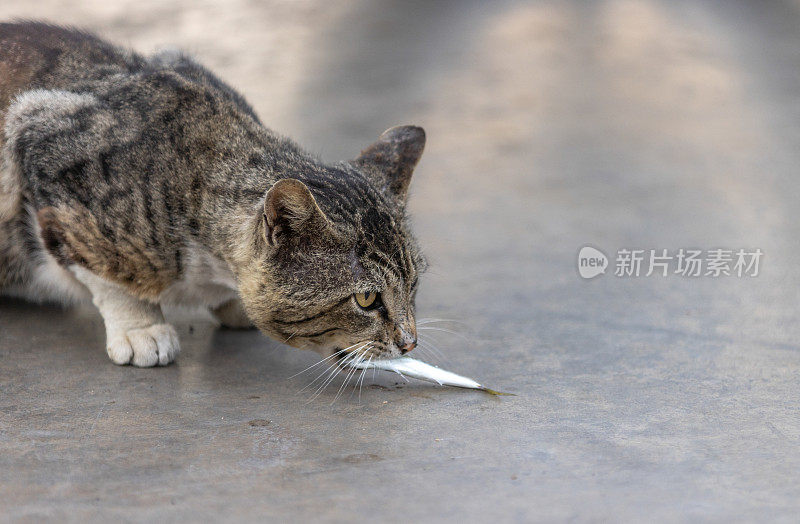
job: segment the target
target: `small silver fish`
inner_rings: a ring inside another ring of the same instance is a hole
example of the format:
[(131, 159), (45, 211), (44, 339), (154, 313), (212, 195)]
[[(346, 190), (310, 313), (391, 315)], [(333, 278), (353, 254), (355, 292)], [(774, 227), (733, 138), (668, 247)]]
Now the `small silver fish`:
[(391, 359), (352, 362), (349, 366), (358, 369), (375, 369), (389, 371), (405, 376), (436, 383), (441, 385), (482, 390), (493, 395), (514, 395), (510, 393), (503, 393), (490, 389), (467, 377), (461, 376), (407, 356)]

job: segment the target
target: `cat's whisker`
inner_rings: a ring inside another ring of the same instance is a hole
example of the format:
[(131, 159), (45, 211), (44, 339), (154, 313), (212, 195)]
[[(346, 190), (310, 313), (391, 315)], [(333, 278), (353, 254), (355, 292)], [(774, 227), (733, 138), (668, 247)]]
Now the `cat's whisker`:
[[(365, 376), (366, 376), (366, 372), (368, 368), (364, 368), (362, 372), (360, 379), (359, 392), (359, 404), (361, 401), (361, 396), (363, 388)], [(371, 357), (370, 357), (367, 363), (370, 364), (373, 358)]]
[(345, 388), (352, 376), (357, 372), (357, 368), (353, 366), (358, 363), (364, 360), (364, 356), (360, 356), (352, 360), (348, 364), (349, 368), (344, 380), (343, 381), (332, 402), (330, 403), (332, 404), (336, 401), (341, 393)]
[(449, 364), (450, 361), (447, 358), (442, 352), (437, 349), (431, 348), (428, 349), (434, 354), (437, 355), (440, 361), (444, 364)]
[(294, 378), (299, 375), (304, 373), (325, 362), (335, 357), (345, 351), (347, 351), (344, 349), (335, 352), (329, 356), (322, 359), (318, 361), (310, 366), (295, 374), (287, 378)]
[[(359, 403), (360, 401), (361, 392), (360, 388), (363, 386), (363, 382), (365, 374), (367, 370), (367, 368), (363, 368), (365, 369), (362, 369), (361, 374), (359, 378), (356, 382), (356, 385), (359, 386)], [(374, 357), (373, 355), (369, 355), (367, 362), (368, 364), (372, 361)], [(355, 386), (352, 393), (351, 391), (351, 397), (355, 390)], [(358, 385), (360, 381), (361, 385)]]
[[(428, 332), (424, 334), (426, 340), (431, 340), (437, 343), (441, 343), (441, 339), (437, 338), (437, 337), (441, 336), (445, 336), (443, 334), (437, 333)], [(419, 335), (422, 336), (422, 334)]]
[[(310, 387), (330, 371), (330, 368), (323, 370), (321, 374), (310, 383), (299, 391), (301, 392)], [(338, 369), (340, 364), (342, 364), (342, 360), (332, 367), (332, 372), (334, 372)], [(340, 354), (350, 348), (345, 348), (347, 349), (341, 351), (336, 354)], [(346, 355), (343, 359), (344, 362), (350, 355)], [(352, 348), (355, 344), (349, 347)], [(365, 344), (364, 342), (359, 344)]]
[(438, 361), (441, 366), (443, 366), (450, 362), (446, 359), (442, 353), (433, 349), (434, 348), (427, 347), (426, 349), (433, 355), (434, 355), (436, 360)]
[(323, 392), (339, 372), (345, 367), (348, 357), (344, 357), (346, 358), (341, 361), (337, 362), (331, 371), (325, 378), (318, 388), (317, 388), (312, 396), (307, 402), (308, 403), (312, 402), (316, 398)]
[[(346, 376), (336, 395), (331, 403), (332, 406), (343, 392), (350, 381), (359, 371), (356, 365), (366, 360), (370, 361), (374, 358), (369, 354), (369, 350), (373, 347), (373, 342), (369, 342), (366, 345), (359, 347), (355, 356), (355, 357), (347, 361), (347, 365), (352, 367), (352, 369)], [(356, 381), (356, 386), (363, 379), (366, 369), (362, 369), (360, 377)], [(355, 391), (355, 385), (354, 387), (351, 396)], [(360, 398), (360, 391), (359, 393), (359, 400)]]
[(347, 366), (350, 368), (347, 373), (344, 380), (332, 402), (331, 401), (331, 405), (336, 401), (347, 385), (352, 377), (358, 370), (355, 365), (363, 361), (365, 358), (363, 354), (359, 354), (352, 359), (348, 361)]
[(366, 372), (368, 368), (369, 363), (374, 359), (371, 355), (366, 361), (367, 367), (364, 367), (361, 371), (361, 373), (357, 380), (352, 392), (351, 393), (351, 398), (357, 389), (355, 388), (359, 388), (359, 403), (360, 401), (361, 392), (360, 389), (363, 384), (363, 380)]
[(467, 324), (461, 321), (453, 319), (444, 319), (438, 318), (425, 317), (417, 319), (416, 325), (424, 325), (434, 323), (453, 323), (460, 324), (466, 326)]
[(443, 332), (458, 336), (464, 339), (464, 340), (468, 340), (467, 337), (460, 333), (450, 330), (443, 328), (431, 326), (417, 326), (417, 329), (421, 331), (428, 330)]
[(442, 364), (438, 356), (433, 353), (430, 349), (418, 343), (416, 351), (417, 350), (424, 358), (432, 360), (437, 364)]
[(359, 351), (364, 347), (372, 343), (367, 341), (357, 348), (348, 354), (334, 366), (331, 372), (325, 378), (312, 397), (308, 400), (308, 404), (320, 395), (335, 378), (338, 374), (341, 371), (357, 358), (359, 358)]
[(301, 392), (312, 386), (314, 384), (324, 376), (332, 370), (335, 370), (339, 363), (339, 361), (337, 361), (335, 365), (333, 367), (325, 368), (324, 368), (318, 376), (308, 384), (299, 391)]
[[(298, 393), (301, 393), (312, 386), (325, 376), (329, 374), (329, 373), (333, 373), (340, 363), (341, 362), (337, 362), (333, 367), (325, 368), (322, 371), (315, 379), (301, 389)], [(324, 383), (324, 378), (323, 381)]]
[[(366, 368), (365, 368), (361, 370), (361, 375), (358, 379), (359, 381), (357, 382), (358, 386), (358, 401), (360, 404), (361, 400), (361, 391), (363, 390), (364, 386), (364, 378), (367, 374), (367, 372)], [(368, 361), (367, 359), (367, 364), (368, 364), (373, 361), (371, 357)]]
[(360, 344), (365, 344), (362, 342), (357, 343), (337, 351), (315, 363), (303, 370), (296, 374), (289, 377), (290, 379), (295, 377), (333, 358), (346, 352), (350, 349)]
[(327, 387), (336, 375), (343, 369), (341, 364), (337, 364), (336, 368), (333, 370), (331, 372), (315, 391), (312, 395), (308, 400), (307, 403), (313, 402)]
[(420, 339), (421, 343), (438, 351), (439, 349), (439, 340), (435, 338), (429, 333), (425, 337)]
[[(352, 367), (347, 374), (343, 382), (334, 398), (331, 402), (331, 405), (333, 405), (339, 397), (344, 390), (349, 381), (352, 377), (358, 370), (356, 367)], [(349, 363), (352, 365), (359, 363), (365, 359), (361, 357)]]
[(431, 353), (436, 354), (440, 359), (446, 363), (449, 361), (442, 351), (438, 347), (431, 343), (427, 341), (423, 340), (419, 340), (418, 343), (421, 348), (425, 348)]

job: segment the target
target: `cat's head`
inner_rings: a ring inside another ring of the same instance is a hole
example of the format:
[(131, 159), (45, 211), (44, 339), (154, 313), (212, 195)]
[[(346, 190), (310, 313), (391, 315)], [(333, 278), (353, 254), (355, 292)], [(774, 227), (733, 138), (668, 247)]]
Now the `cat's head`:
[(257, 256), (249, 270), (240, 276), (240, 292), (248, 314), (259, 329), (275, 338), (292, 346), (314, 350), (325, 356), (341, 350), (382, 358), (394, 358), (413, 349), (416, 345), (415, 300), (419, 274), (424, 270), (425, 261), (410, 231), (405, 209), (411, 175), (423, 151), (426, 137), (421, 127), (401, 126), (388, 130), (356, 159), (333, 166), (319, 166), (298, 170), (296, 177), (279, 180), (267, 191), (255, 238)]

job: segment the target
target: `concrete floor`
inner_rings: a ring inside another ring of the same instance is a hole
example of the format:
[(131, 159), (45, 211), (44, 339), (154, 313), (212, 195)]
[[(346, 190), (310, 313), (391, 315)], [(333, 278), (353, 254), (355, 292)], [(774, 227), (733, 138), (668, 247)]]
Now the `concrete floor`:
[[(101, 320), (93, 311), (39, 307), (6, 299), (0, 305), (0, 518), (143, 521), (284, 519), (410, 521), (795, 521), (800, 510), (800, 330), (798, 319), (800, 202), (800, 4), (796, 2), (583, 1), (549, 2), (281, 2), (153, 0), (109, 4), (98, 0), (5, 0), (0, 17), (31, 16), (96, 28), (110, 38), (146, 51), (167, 43), (185, 46), (247, 94), (265, 121), (330, 159), (349, 158), (391, 124), (418, 123), (428, 130), (429, 146), (413, 182), (413, 212), (419, 237), (433, 263), (421, 286), (419, 316), (452, 318), (461, 336), (434, 332), (447, 367), (519, 396), (501, 398), (379, 376), (351, 396), (352, 387), (332, 405), (338, 381), (311, 404), (303, 387), (314, 375), (288, 378), (312, 363), (315, 355), (288, 349), (253, 332), (216, 331), (203, 320), (181, 320), (182, 354), (177, 364), (163, 369), (115, 368), (104, 354)], [(613, 256), (619, 248), (761, 248), (761, 275), (754, 278), (615, 277), (610, 273), (585, 282), (576, 274), (576, 251), (588, 243)]]

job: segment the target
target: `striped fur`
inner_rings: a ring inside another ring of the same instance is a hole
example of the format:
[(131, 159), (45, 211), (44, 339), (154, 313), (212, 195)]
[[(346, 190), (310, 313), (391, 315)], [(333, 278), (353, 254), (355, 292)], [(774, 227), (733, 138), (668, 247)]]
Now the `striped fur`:
[[(410, 176), (424, 148), (425, 134), (418, 126), (391, 128), (354, 160), (328, 166), (290, 141), (264, 127), (244, 98), (190, 58), (174, 51), (147, 57), (111, 45), (89, 34), (43, 23), (0, 24), (0, 110), (2, 161), (0, 172), (0, 292), (34, 287), (34, 275), (46, 262), (80, 270), (84, 281), (99, 278), (96, 289), (114, 289), (142, 306), (204, 295), (205, 305), (231, 315), (243, 308), (228, 301), (237, 295), (250, 321), (267, 334), (295, 346), (314, 349), (324, 354), (364, 341), (373, 342), (373, 351), (396, 356), (400, 344), (416, 336), (413, 299), (424, 260), (408, 228), (405, 205)], [(201, 257), (230, 275), (234, 293), (176, 293), (176, 289), (208, 285), (188, 261)], [(351, 298), (354, 292), (380, 291), (384, 306), (373, 311), (362, 311)], [(35, 292), (33, 298), (52, 298)]]

